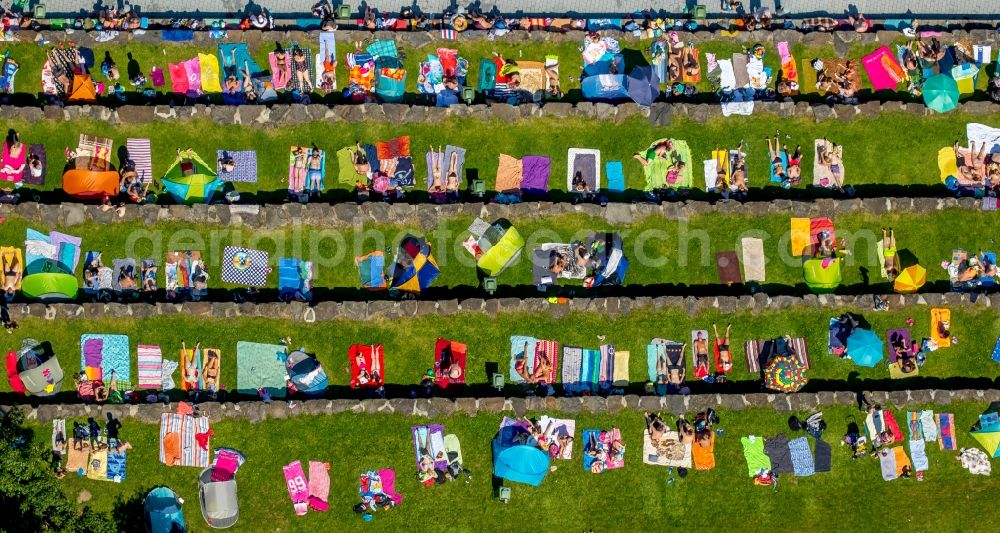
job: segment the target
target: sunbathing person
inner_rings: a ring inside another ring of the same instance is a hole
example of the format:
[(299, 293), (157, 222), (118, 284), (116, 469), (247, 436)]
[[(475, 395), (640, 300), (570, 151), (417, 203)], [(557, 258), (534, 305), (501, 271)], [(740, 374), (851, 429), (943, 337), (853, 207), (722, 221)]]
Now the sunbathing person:
[(308, 159), (306, 186), (309, 190), (310, 194), (319, 194), (320, 190), (320, 184), (323, 177), (322, 173), (323, 159), (323, 154), (314, 143)]
[(552, 371), (552, 363), (548, 356), (544, 353), (536, 353), (534, 368), (531, 374), (532, 383), (537, 383), (546, 384)]
[(770, 137), (765, 137), (768, 147), (768, 152), (772, 168), (773, 174), (783, 182), (788, 178), (782, 154), (783, 146), (780, 142), (780, 136), (778, 132), (776, 132), (773, 142)]
[(919, 41), (916, 44), (917, 48), (916, 52), (919, 58), (927, 62), (936, 63), (945, 57), (946, 53), (946, 49), (937, 38), (932, 37), (929, 42)]
[(359, 142), (357, 142), (354, 148), (349, 150), (356, 173), (367, 176), (371, 171), (371, 167), (367, 157), (366, 151), (361, 146)]
[(558, 63), (548, 64), (545, 67), (545, 71), (547, 82), (547, 92), (550, 97), (557, 98), (561, 98), (564, 94), (561, 87), (558, 70)]
[(654, 444), (658, 443), (664, 436), (667, 430), (667, 426), (659, 415), (654, 413), (646, 412), (644, 415), (646, 424), (646, 428), (651, 440)]
[(431, 169), (432, 183), (429, 189), (429, 192), (434, 193), (442, 193), (446, 191), (441, 177), (441, 165), (443, 161), (443, 150), (440, 146), (437, 152), (434, 150), (433, 146), (430, 146)]
[(212, 392), (216, 392), (218, 388), (218, 380), (220, 372), (220, 359), (218, 350), (214, 349), (205, 349), (202, 367), (202, 374), (204, 387)]
[(666, 175), (666, 183), (672, 185), (676, 183), (680, 178), (686, 166), (685, 162), (678, 159), (668, 168)]
[(313, 91), (313, 86), (310, 77), (309, 67), (303, 50), (298, 47), (293, 48), (292, 58), (293, 66), (296, 77), (298, 80), (300, 89), (304, 93)]
[(684, 415), (680, 415), (677, 424), (681, 442), (687, 444), (694, 442), (695, 434), (694, 428), (689, 421), (687, 421)]
[(293, 152), (293, 160), (292, 164), (293, 168), (289, 189), (293, 191), (302, 191), (305, 187), (307, 168), (307, 156), (305, 147), (297, 146)]
[[(683, 366), (679, 364), (674, 364), (667, 367), (668, 384), (679, 388), (683, 384), (685, 377), (685, 370)], [(686, 347), (686, 343), (681, 346), (681, 351), (682, 355)], [(683, 360), (681, 358), (678, 363)]]
[(457, 380), (461, 378), (463, 373), (463, 370), (458, 360), (454, 358), (452, 351), (449, 346), (442, 353), (441, 360), (434, 374), (438, 378), (447, 378), (451, 380)]
[(748, 192), (748, 187), (746, 181), (746, 155), (743, 149), (742, 141), (737, 149), (737, 153), (732, 162), (732, 174), (730, 187), (739, 192)]
[[(526, 341), (521, 352), (515, 355), (514, 369), (519, 376), (527, 383), (535, 383), (534, 372), (529, 373), (527, 366), (528, 362), (528, 357), (529, 345)], [(536, 366), (538, 364), (536, 358)]]
[(473, 22), (474, 29), (479, 30), (492, 30), (497, 20), (493, 17), (488, 17), (483, 14), (481, 10), (476, 9), (466, 13), (466, 17)]
[(716, 147), (715, 153), (717, 153), (716, 164), (716, 174), (715, 189), (723, 192), (729, 190), (729, 183), (727, 179), (728, 170), (726, 158), (727, 152), (720, 149), (721, 148)]
[(572, 187), (574, 191), (579, 192), (591, 192), (590, 186), (579, 170), (574, 175), (572, 181)]
[(183, 362), (182, 360), (183, 371), (182, 378), (188, 390), (194, 390), (199, 388), (199, 381), (198, 354), (201, 348), (200, 342), (196, 344), (194, 351), (189, 356), (186, 346), (186, 342), (182, 340), (182, 346)]
[(291, 79), (291, 70), (288, 61), (288, 56), (287, 51), (278, 44), (274, 54), (277, 67), (273, 75), (274, 84), (279, 87), (287, 85)]
[(828, 167), (833, 177), (832, 187), (843, 193), (843, 178), (841, 166), (842, 162), (842, 146), (830, 142), (825, 137), (817, 157), (821, 165)]
[(17, 285), (21, 282), (23, 269), (15, 254), (10, 254), (9, 256), (5, 254), (3, 257), (3, 262), (2, 266), (4, 275), (4, 291), (9, 296), (13, 296), (16, 290)]
[(123, 290), (133, 290), (137, 289), (137, 283), (134, 268), (130, 265), (123, 267), (119, 274), (118, 283), (119, 287)]
[(691, 45), (683, 47), (682, 52), (682, 63), (684, 71), (686, 77), (695, 78), (700, 75), (700, 64), (698, 60), (696, 51)]
[(883, 226), (882, 230), (883, 240), (883, 261), (888, 280), (891, 282), (895, 280), (899, 273), (899, 269), (896, 244), (896, 239), (892, 227), (887, 231)]
[(730, 338), (731, 324), (727, 325), (724, 336), (720, 336), (718, 329), (716, 324), (713, 324), (713, 328), (719, 352), (719, 360), (722, 365), (723, 371), (727, 372), (732, 369), (732, 360), (730, 350)]
[(693, 347), (696, 355), (695, 358), (695, 367), (702, 367), (707, 371), (709, 362), (708, 349), (708, 343), (703, 332), (698, 331), (695, 339), (693, 342)]

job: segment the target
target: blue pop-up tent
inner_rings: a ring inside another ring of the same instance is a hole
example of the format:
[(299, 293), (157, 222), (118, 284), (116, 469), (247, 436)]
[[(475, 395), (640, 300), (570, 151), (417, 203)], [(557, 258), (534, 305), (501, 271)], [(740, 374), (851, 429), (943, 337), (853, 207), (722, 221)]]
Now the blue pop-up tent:
[(150, 533), (172, 533), (178, 531), (186, 531), (186, 526), (178, 495), (168, 487), (157, 487), (150, 491), (144, 499), (144, 515), (146, 530)]
[(515, 438), (526, 429), (516, 426), (510, 426), (501, 429), (492, 442), (494, 470), (494, 476), (511, 481), (539, 486), (549, 471), (549, 455), (537, 447), (516, 443)]

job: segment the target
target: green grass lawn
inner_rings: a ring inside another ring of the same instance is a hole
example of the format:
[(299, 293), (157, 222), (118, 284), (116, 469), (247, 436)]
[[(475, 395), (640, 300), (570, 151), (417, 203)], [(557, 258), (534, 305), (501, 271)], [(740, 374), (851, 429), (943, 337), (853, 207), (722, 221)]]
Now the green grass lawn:
[[(427, 44), (415, 49), (397, 40), (400, 51), (406, 56), (403, 63), (408, 73), (406, 87), (408, 101), (416, 99), (417, 64), (441, 47), (458, 49), (459, 55), (469, 61), (468, 85), (475, 86), (478, 79), (480, 59), (491, 58), (494, 52), (510, 60), (543, 61), (546, 55), (559, 56), (562, 86), (568, 100), (580, 100), (579, 79), (583, 63), (579, 48), (582, 43), (575, 41), (543, 42), (517, 42), (501, 38), (494, 41), (478, 38), (456, 42), (434, 38)], [(129, 42), (96, 43), (92, 48), (96, 63), (92, 71), (96, 80), (108, 82), (101, 74), (100, 65), (108, 53), (119, 68), (122, 76), (121, 82), (131, 96), (135, 96), (135, 91), (127, 81), (134, 69), (147, 75), (153, 66), (159, 66), (167, 73), (167, 63), (176, 63), (193, 58), (199, 53), (217, 54), (216, 43), (196, 44)], [(21, 67), (15, 83), (15, 92), (35, 96), (40, 92), (39, 77), (47, 52), (53, 45), (42, 47), (30, 42), (2, 43), (0, 51), (11, 51), (11, 56)], [(713, 53), (721, 59), (744, 51), (744, 45), (734, 39), (720, 38), (696, 44), (701, 55), (703, 69), (707, 69), (704, 54)], [(635, 65), (648, 64), (651, 39), (637, 42), (622, 42), (627, 70)], [(831, 46), (817, 46), (798, 43), (790, 48), (800, 65), (816, 57), (829, 58), (840, 56)], [(268, 53), (274, 50), (274, 42), (282, 35), (276, 32), (272, 35), (265, 33), (260, 43), (251, 43), (251, 55), (264, 72), (268, 72)], [(339, 90), (346, 86), (348, 78), (345, 54), (354, 50), (354, 44), (343, 37), (337, 39), (338, 78)], [(857, 59), (879, 47), (882, 43), (865, 45), (859, 42), (850, 46), (847, 56)], [(768, 43), (764, 64), (776, 73), (780, 71), (780, 59), (772, 44)], [(880, 98), (910, 99), (904, 88), (900, 91), (885, 91), (877, 94)], [(315, 40), (298, 43), (318, 53), (318, 36)], [(699, 91), (712, 91), (706, 75), (698, 85)], [(243, 40), (241, 32), (233, 32), (233, 37), (223, 42), (239, 42)], [(866, 75), (862, 75), (863, 88), (870, 91), (871, 85)], [(158, 89), (164, 94), (170, 91), (170, 82), (167, 76), (167, 86)], [(979, 88), (986, 87), (986, 77), (980, 77)], [(75, 37), (65, 34), (64, 40), (71, 43)], [(330, 101), (340, 101), (339, 94)], [(292, 43), (285, 41), (283, 45), (288, 48)], [(906, 42), (900, 34), (899, 43)]]
[[(616, 415), (576, 415), (577, 439), (585, 428), (620, 428), (626, 448), (625, 467), (596, 476), (582, 469), (581, 446), (577, 444), (572, 460), (560, 461), (539, 487), (511, 483), (512, 497), (507, 506), (492, 498), (490, 441), (499, 426), (500, 415), (456, 416), (433, 420), (460, 438), (466, 466), (474, 473), (471, 484), (457, 482), (428, 488), (419, 485), (413, 477), (415, 462), (409, 426), (429, 421), (397, 415), (339, 415), (268, 421), (257, 425), (231, 421), (214, 424), (213, 447), (236, 447), (249, 458), (237, 475), (241, 516), (234, 531), (349, 530), (371, 529), (350, 508), (358, 501), (357, 476), (366, 470), (393, 467), (404, 503), (392, 511), (375, 513), (375, 527), (392, 531), (412, 531), (417, 524), (422, 531), (509, 531), (517, 523), (528, 529), (559, 531), (641, 529), (644, 525), (669, 523), (675, 528), (701, 530), (712, 529), (825, 531), (833, 527), (884, 521), (888, 501), (932, 507), (934, 512), (898, 515), (898, 521), (920, 530), (949, 530), (966, 524), (970, 517), (989, 517), (995, 512), (996, 477), (971, 476), (954, 458), (958, 452), (943, 452), (932, 442), (926, 445), (930, 465), (923, 481), (909, 480), (882, 481), (877, 458), (851, 459), (848, 449), (837, 445), (851, 417), (863, 422), (863, 414), (851, 406), (823, 407), (828, 427), (823, 438), (833, 446), (833, 471), (802, 478), (782, 474), (776, 490), (752, 485), (739, 441), (743, 435), (770, 436), (788, 432), (785, 415), (768, 410), (720, 411), (722, 434), (715, 443), (716, 469), (692, 472), (668, 485), (668, 469), (641, 464), (641, 436), (644, 424), (641, 413), (627, 410)], [(182, 509), (192, 531), (208, 531), (197, 504), (197, 468), (167, 467), (158, 462), (158, 427), (124, 419), (123, 438), (131, 441), (126, 482), (118, 484), (68, 476), (63, 482), (67, 495), (74, 500), (83, 489), (92, 495), (91, 505), (135, 526), (143, 495), (154, 486), (169, 485), (186, 501)], [(282, 466), (295, 460), (331, 462), (330, 512), (295, 517), (283, 480)], [(942, 407), (927, 406), (938, 412), (954, 412), (959, 447), (976, 444), (966, 431), (986, 405), (964, 402)], [(47, 444), (51, 428), (35, 426), (37, 438)], [(896, 410), (899, 421), (906, 411)]]
[[(140, 222), (105, 224), (88, 223), (64, 230), (83, 239), (82, 250), (100, 250), (107, 265), (114, 257), (155, 258), (161, 265), (167, 251), (200, 250), (209, 268), (211, 288), (234, 288), (219, 278), (223, 246), (237, 245), (269, 251), (273, 265), (279, 256), (294, 256), (315, 262), (316, 288), (357, 289), (360, 281), (354, 258), (378, 249), (394, 256), (397, 242), (408, 234), (426, 237), (433, 245), (433, 253), (442, 271), (431, 288), (475, 288), (479, 284), (472, 258), (462, 246), (472, 217), (441, 218), (435, 228), (425, 228), (416, 222), (400, 226), (367, 223), (359, 228), (336, 229), (307, 227), (261, 230), (172, 222), (147, 226)], [(715, 265), (715, 253), (741, 250), (741, 237), (762, 237), (767, 261), (766, 288), (799, 294), (806, 291), (800, 258), (789, 256), (789, 216), (780, 214), (753, 217), (746, 215), (701, 215), (682, 222), (665, 221), (658, 217), (645, 217), (630, 225), (616, 226), (578, 213), (544, 217), (526, 216), (511, 219), (527, 243), (516, 263), (498, 277), (500, 285), (527, 295), (535, 295), (530, 253), (545, 242), (571, 242), (599, 230), (621, 232), (630, 266), (625, 280), (631, 291), (674, 286), (682, 292), (699, 288), (723, 291)], [(992, 214), (978, 211), (946, 210), (926, 213), (887, 214), (882, 216), (854, 213), (837, 216), (834, 221), (838, 238), (844, 238), (853, 254), (845, 259), (842, 282), (853, 290), (891, 292), (890, 284), (880, 276), (880, 260), (875, 247), (883, 227), (895, 228), (900, 253), (914, 258), (927, 268), (928, 290), (946, 291), (948, 276), (938, 263), (951, 259), (952, 248), (960, 247), (972, 252), (998, 249), (989, 231)], [(0, 244), (21, 246), (27, 225), (43, 231), (53, 230), (12, 215), (0, 228)], [(580, 281), (563, 280), (560, 286), (581, 288)], [(955, 227), (970, 228), (961, 238), (955, 235)], [(272, 274), (268, 286), (277, 287), (277, 275)], [(366, 299), (378, 296), (366, 292)]]
[[(749, 186), (768, 190), (751, 192), (751, 196), (785, 194), (769, 180), (769, 162), (765, 138), (780, 130), (791, 151), (798, 144), (804, 145), (803, 182), (812, 183), (813, 139), (825, 137), (844, 146), (845, 183), (861, 187), (882, 185), (894, 195), (905, 193), (948, 195), (939, 178), (937, 150), (965, 137), (966, 123), (1000, 124), (1000, 115), (977, 117), (955, 114), (918, 117), (905, 113), (885, 113), (877, 119), (857, 118), (850, 122), (828, 121), (818, 125), (811, 118), (781, 118), (771, 115), (714, 119), (703, 125), (678, 116), (668, 131), (651, 125), (639, 116), (615, 125), (579, 118), (538, 118), (509, 125), (483, 122), (470, 118), (449, 118), (437, 124), (394, 124), (386, 122), (336, 123), (315, 122), (287, 127), (225, 126), (206, 120), (178, 121), (140, 125), (115, 125), (87, 121), (26, 123), (12, 120), (5, 125), (18, 130), (26, 143), (45, 143), (49, 162), (44, 190), (61, 189), (65, 147), (75, 148), (81, 133), (108, 136), (115, 141), (115, 151), (131, 137), (151, 138), (154, 176), (161, 177), (176, 158), (176, 148), (192, 147), (210, 164), (217, 160), (217, 150), (256, 150), (258, 158), (258, 183), (235, 183), (235, 189), (244, 193), (281, 191), (287, 189), (289, 146), (314, 143), (328, 152), (326, 181), (329, 197), (345, 200), (354, 183), (338, 183), (335, 152), (358, 141), (372, 143), (404, 135), (410, 135), (418, 191), (424, 191), (427, 172), (425, 156), (430, 147), (451, 144), (467, 147), (466, 172), (474, 171), (490, 190), (494, 189), (499, 153), (520, 157), (533, 154), (552, 157), (549, 187), (555, 191), (566, 191), (567, 150), (572, 147), (600, 149), (603, 161), (623, 161), (626, 189), (638, 191), (645, 187), (645, 177), (632, 155), (663, 136), (687, 140), (693, 153), (693, 188), (704, 190), (702, 160), (710, 159), (712, 150), (747, 143)], [(808, 187), (808, 196), (827, 194)], [(867, 195), (880, 192), (878, 187), (868, 187)]]
[[(288, 334), (296, 347), (302, 345), (325, 365), (335, 396), (346, 395), (349, 380), (347, 355), (350, 344), (384, 344), (386, 367), (384, 374), (394, 396), (408, 396), (426, 370), (433, 366), (434, 342), (438, 337), (468, 343), (467, 383), (480, 393), (497, 394), (486, 386), (496, 368), (506, 374), (510, 359), (510, 335), (526, 335), (558, 341), (562, 346), (598, 347), (602, 343), (614, 344), (618, 350), (630, 351), (630, 379), (636, 392), (642, 390), (647, 379), (646, 346), (654, 336), (688, 342), (692, 330), (733, 323), (731, 338), (735, 370), (730, 377), (742, 390), (756, 390), (749, 382), (758, 378), (745, 369), (743, 343), (747, 340), (790, 335), (808, 338), (813, 390), (851, 389), (862, 386), (884, 389), (930, 387), (963, 382), (963, 378), (986, 378), (990, 381), (1000, 376), (1000, 367), (989, 360), (1000, 326), (1000, 316), (988, 308), (952, 308), (952, 331), (959, 344), (930, 354), (918, 377), (889, 382), (886, 360), (874, 368), (864, 368), (827, 354), (828, 319), (847, 311), (861, 314), (884, 341), (887, 329), (906, 327), (906, 319), (913, 318), (912, 336), (916, 341), (930, 334), (930, 313), (927, 307), (901, 308), (879, 313), (866, 309), (817, 309), (801, 306), (784, 309), (771, 309), (752, 314), (745, 311), (726, 313), (712, 309), (690, 315), (682, 308), (640, 309), (611, 319), (594, 312), (538, 313), (460, 314), (446, 317), (420, 316), (398, 320), (337, 321), (308, 324), (273, 318), (218, 318), (171, 315), (139, 320), (126, 318), (74, 319), (54, 322), (36, 318), (23, 320), (14, 335), (1, 338), (3, 350), (17, 349), (24, 336), (50, 342), (66, 373), (79, 370), (81, 333), (109, 333), (129, 335), (132, 354), (137, 344), (161, 345), (165, 358), (177, 360), (181, 341), (222, 350), (222, 386), (227, 390), (237, 389), (237, 342), (241, 340), (274, 344)], [(64, 388), (66, 401), (75, 401), (68, 373)], [(692, 355), (686, 354), (692, 386), (698, 387), (691, 372)], [(138, 378), (133, 355), (133, 383)], [(975, 388), (987, 387), (981, 379)]]

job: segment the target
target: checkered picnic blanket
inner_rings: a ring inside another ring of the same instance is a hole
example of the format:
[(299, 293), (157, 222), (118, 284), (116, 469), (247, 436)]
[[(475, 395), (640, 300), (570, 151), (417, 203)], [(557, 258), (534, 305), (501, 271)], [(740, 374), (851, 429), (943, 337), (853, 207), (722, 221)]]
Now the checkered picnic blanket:
[(267, 252), (239, 247), (226, 247), (224, 251), (221, 277), (223, 281), (239, 285), (259, 287), (264, 286), (270, 269), (268, 264), (269, 256)]
[[(257, 155), (255, 151), (247, 151), (217, 150), (217, 174), (222, 181), (232, 182), (257, 183), (258, 169)], [(222, 162), (227, 155), (232, 158), (235, 167), (233, 172), (227, 172), (222, 167)]]

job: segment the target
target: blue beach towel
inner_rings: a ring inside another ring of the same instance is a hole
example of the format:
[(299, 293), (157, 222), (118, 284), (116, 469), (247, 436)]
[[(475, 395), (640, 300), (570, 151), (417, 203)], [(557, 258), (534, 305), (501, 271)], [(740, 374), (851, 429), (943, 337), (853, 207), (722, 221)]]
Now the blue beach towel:
[(613, 192), (623, 192), (625, 189), (625, 178), (623, 172), (622, 161), (608, 161), (606, 164), (606, 189), (607, 189)]
[(1000, 363), (1000, 337), (998, 337), (997, 341), (993, 349), (992, 354), (992, 360), (996, 362)]
[(130, 376), (131, 365), (130, 360), (129, 337), (124, 335), (84, 334), (81, 338), (81, 351), (80, 362), (82, 371), (87, 367), (87, 363), (84, 352), (88, 341), (97, 340), (101, 341), (101, 349), (100, 353), (102, 374), (105, 380), (110, 380), (112, 371), (116, 371), (116, 379), (120, 381), (131, 381)]
[[(788, 162), (788, 155), (786, 151), (782, 150), (780, 152), (780, 156), (782, 163), (783, 168), (784, 168), (787, 176)], [(775, 174), (773, 164), (770, 164), (770, 181), (778, 183), (782, 182), (782, 179)]]
[(792, 461), (794, 474), (798, 477), (812, 476), (815, 472), (814, 461), (807, 438), (803, 436), (789, 441), (788, 446)]
[(930, 465), (926, 453), (926, 441), (922, 440), (911, 440), (909, 442), (909, 446), (911, 458), (915, 471), (918, 472), (926, 471)]
[(107, 455), (106, 470), (107, 480), (119, 483), (126, 480), (126, 452), (119, 453), (117, 450), (118, 441), (114, 439), (109, 439), (109, 450)]
[(514, 383), (524, 383), (524, 379), (519, 375), (515, 368), (519, 356), (523, 354), (525, 359), (526, 371), (530, 374), (534, 367), (534, 362), (537, 339), (526, 336), (511, 336), (511, 359), (509, 369), (509, 380)]

